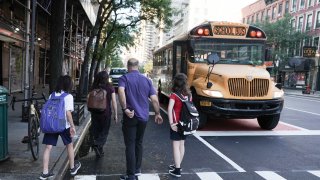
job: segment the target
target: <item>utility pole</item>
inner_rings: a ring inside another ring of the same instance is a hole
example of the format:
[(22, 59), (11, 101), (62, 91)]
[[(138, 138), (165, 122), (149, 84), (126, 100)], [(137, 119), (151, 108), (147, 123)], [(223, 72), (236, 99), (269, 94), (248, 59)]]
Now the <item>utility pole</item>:
[(32, 96), (33, 80), (34, 59), (35, 55), (34, 49), (35, 35), (35, 24), (36, 6), (36, 0), (32, 0), (32, 11), (31, 28), (31, 33), (30, 54), (30, 59), (29, 76), (29, 98), (33, 97)]
[[(25, 53), (26, 51), (25, 58), (26, 63), (25, 61), (24, 78), (24, 98), (27, 99), (28, 97), (30, 88), (28, 87), (30, 86), (29, 81), (29, 67), (30, 61), (29, 54), (30, 40), (29, 42), (30, 36), (29, 34), (30, 30), (30, 9), (31, 5), (30, 1), (32, 0), (27, 0), (27, 5), (26, 22), (26, 30), (25, 35), (26, 39), (25, 46)], [(24, 106), (23, 110), (26, 106), (27, 108), (27, 102), (25, 102), (23, 108)]]

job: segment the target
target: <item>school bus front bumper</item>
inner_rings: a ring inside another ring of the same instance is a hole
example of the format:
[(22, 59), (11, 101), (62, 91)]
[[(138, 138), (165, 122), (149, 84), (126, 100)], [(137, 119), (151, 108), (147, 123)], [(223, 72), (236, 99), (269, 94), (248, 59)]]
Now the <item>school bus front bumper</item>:
[(280, 114), (283, 108), (284, 99), (282, 98), (277, 99), (259, 100), (239, 100), (231, 99), (211, 98), (199, 96), (199, 102), (198, 106), (199, 110), (207, 114), (212, 115), (219, 117), (234, 118), (255, 118), (262, 115), (269, 115)]

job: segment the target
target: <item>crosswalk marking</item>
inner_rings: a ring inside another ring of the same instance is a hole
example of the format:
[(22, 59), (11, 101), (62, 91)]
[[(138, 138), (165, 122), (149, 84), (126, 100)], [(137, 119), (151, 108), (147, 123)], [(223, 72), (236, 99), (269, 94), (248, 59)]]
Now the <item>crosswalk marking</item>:
[(96, 175), (76, 175), (74, 179), (75, 180), (96, 180)]
[(198, 131), (197, 130), (196, 135), (204, 137), (209, 136), (294, 136), (305, 135), (303, 136), (310, 135), (320, 135), (320, 130), (298, 130), (290, 131), (285, 130), (281, 131)]
[[(258, 175), (267, 180), (285, 180), (287, 179), (283, 177), (272, 171), (255, 171)], [(211, 179), (218, 180), (223, 180), (223, 178), (216, 172), (197, 172), (195, 173), (199, 178), (201, 180), (213, 180)], [(96, 180), (98, 176), (99, 177), (118, 177), (121, 175), (119, 174), (108, 174), (110, 175), (104, 174), (100, 174), (96, 175), (76, 175), (73, 180)], [(143, 174), (139, 176), (139, 180), (160, 180), (160, 176), (158, 175), (167, 175), (171, 176), (167, 173), (156, 173), (152, 174)], [(320, 177), (320, 170), (306, 170), (306, 172), (307, 172), (318, 177)], [(182, 174), (182, 176), (186, 176), (194, 173), (186, 173), (186, 172)], [(235, 173), (235, 176), (237, 176), (240, 174)], [(223, 174), (226, 174), (227, 172), (223, 172)], [(228, 172), (228, 174), (232, 173)], [(241, 172), (244, 173), (246, 172)]]
[(270, 171), (255, 171), (255, 172), (265, 179), (268, 180), (287, 180), (274, 172)]
[(212, 179), (217, 180), (224, 180), (215, 172), (198, 172), (200, 173), (196, 173), (198, 177), (202, 180), (214, 180)]
[(143, 174), (139, 176), (139, 180), (160, 180), (160, 176), (159, 178), (158, 174)]
[(307, 171), (310, 173), (318, 177), (320, 177), (320, 171)]

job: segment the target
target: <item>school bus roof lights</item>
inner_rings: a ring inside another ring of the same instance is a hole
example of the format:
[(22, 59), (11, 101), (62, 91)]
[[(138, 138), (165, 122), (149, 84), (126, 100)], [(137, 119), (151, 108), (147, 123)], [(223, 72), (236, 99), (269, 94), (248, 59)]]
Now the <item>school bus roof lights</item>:
[(210, 30), (206, 28), (200, 28), (198, 29), (197, 30), (197, 34), (201, 36), (205, 35), (203, 36), (209, 36), (210, 34)]
[(262, 32), (261, 31), (257, 31), (253, 30), (251, 31), (250, 32), (250, 37), (255, 38), (261, 38), (262, 36)]

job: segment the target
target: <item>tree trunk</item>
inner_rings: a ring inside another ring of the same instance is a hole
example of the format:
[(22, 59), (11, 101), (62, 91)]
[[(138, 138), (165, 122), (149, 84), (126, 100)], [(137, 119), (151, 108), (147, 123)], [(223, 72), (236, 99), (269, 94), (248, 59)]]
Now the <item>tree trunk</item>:
[(101, 33), (103, 25), (104, 24), (100, 23), (99, 31), (98, 31), (96, 40), (94, 50), (92, 57), (91, 65), (89, 75), (89, 87), (91, 87), (93, 80), (93, 78), (96, 73), (94, 73), (94, 71), (97, 65), (97, 59), (99, 47), (100, 37), (101, 39)]
[(64, 30), (64, 26), (66, 10), (66, 0), (62, 0), (58, 1), (52, 1), (52, 12), (50, 18), (51, 18), (50, 33), (50, 57), (49, 55), (50, 61), (50, 80), (49, 89), (50, 93), (54, 91), (58, 79), (60, 75), (62, 75), (63, 62), (64, 58), (64, 37), (65, 39)]

